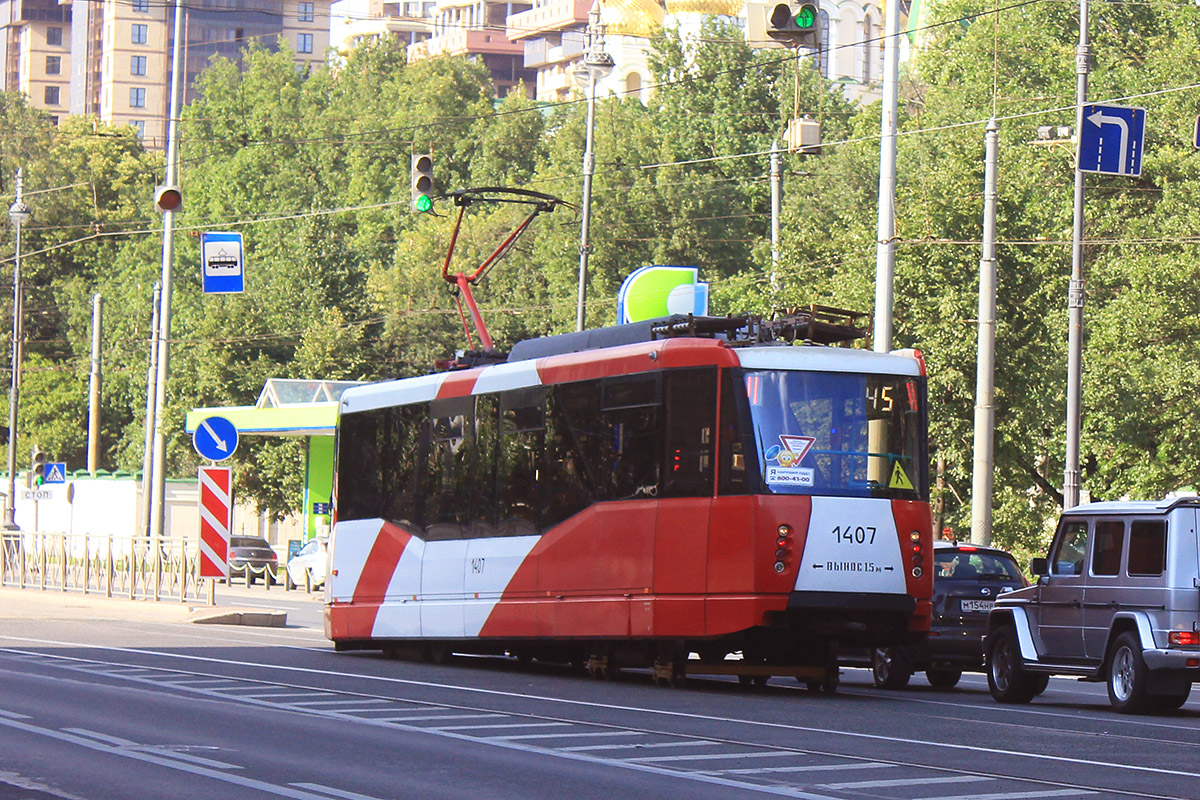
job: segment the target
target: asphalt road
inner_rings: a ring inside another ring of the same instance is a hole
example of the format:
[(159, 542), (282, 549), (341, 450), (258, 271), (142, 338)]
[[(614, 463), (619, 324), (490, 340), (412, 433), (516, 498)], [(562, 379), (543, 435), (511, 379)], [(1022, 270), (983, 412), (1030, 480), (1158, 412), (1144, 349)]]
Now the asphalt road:
[(1005, 707), (992, 702), (982, 675), (968, 675), (954, 691), (934, 691), (918, 676), (904, 693), (875, 690), (865, 670), (846, 669), (837, 695), (811, 694), (793, 680), (774, 679), (762, 690), (746, 690), (727, 680), (690, 679), (683, 689), (658, 688), (641, 673), (616, 682), (591, 681), (554, 665), (521, 667), (505, 659), (458, 658), (446, 665), (385, 660), (376, 653), (335, 653), (320, 631), (320, 596), (220, 586), (217, 604), (287, 609), (290, 618), (285, 629), (191, 624), (188, 607), (0, 590), (0, 800), (283, 797), (322, 800), (597, 798), (743, 798), (776, 796), (841, 800), (1024, 800), (1030, 798), (1200, 798), (1200, 692), (1176, 715), (1124, 718), (1111, 712), (1102, 686), (1053, 679), (1047, 692), (1028, 707)]

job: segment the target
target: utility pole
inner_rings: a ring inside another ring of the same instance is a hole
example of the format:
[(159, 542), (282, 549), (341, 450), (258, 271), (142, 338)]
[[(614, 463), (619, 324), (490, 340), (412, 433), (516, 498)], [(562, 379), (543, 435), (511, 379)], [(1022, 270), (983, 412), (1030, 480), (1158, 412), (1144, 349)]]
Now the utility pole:
[(873, 349), (878, 352), (889, 352), (892, 348), (892, 321), (894, 269), (896, 159), (898, 123), (898, 52), (900, 31), (898, 2), (885, 3), (884, 35), (884, 62), (882, 76), (882, 107), (878, 204), (876, 286)]
[(142, 509), (139, 535), (149, 535), (152, 497), (151, 488), (151, 479), (154, 439), (153, 420), (155, 416), (155, 389), (157, 366), (159, 315), (161, 302), (161, 283), (156, 282), (153, 291), (147, 387), (144, 440), (144, 451), (142, 473)]
[(89, 415), (87, 469), (90, 474), (94, 475), (99, 467), (100, 418), (101, 384), (102, 377), (101, 368), (101, 328), (103, 302), (101, 294), (97, 293), (93, 298), (92, 341), (89, 383)]
[(994, 445), (994, 368), (997, 264), (995, 255), (997, 182), (999, 135), (999, 123), (993, 118), (988, 122), (986, 133), (984, 208), (982, 247), (983, 252), (979, 268), (977, 377), (974, 425), (974, 448), (972, 494), (972, 526), (971, 541), (976, 544), (991, 546), (992, 540), (992, 509)]
[(780, 220), (782, 197), (782, 155), (779, 140), (775, 139), (772, 143), (770, 158), (771, 212), (771, 264), (770, 285), (773, 295), (778, 290), (777, 271), (779, 258), (780, 228)]
[(593, 151), (597, 81), (610, 73), (615, 65), (612, 57), (603, 50), (603, 40), (600, 22), (600, 10), (598, 1), (589, 12), (588, 35), (588, 48), (581, 63), (574, 71), (575, 80), (588, 91), (587, 104), (585, 146), (582, 167), (583, 183), (581, 213), (581, 235), (579, 251), (578, 291), (576, 329), (582, 332), (586, 323), (586, 289), (588, 274), (588, 261), (591, 250), (590, 241), (590, 215), (592, 180), (595, 162)]
[[(150, 534), (157, 544), (161, 540), (164, 530), (165, 508), (165, 436), (163, 418), (167, 406), (166, 395), (169, 366), (169, 347), (173, 257), (174, 209), (163, 211), (163, 238), (161, 280), (161, 294), (157, 351), (157, 365), (153, 422), (154, 443), (152, 456)], [(183, 65), (181, 55), (182, 47), (183, 9), (182, 0), (175, 0), (172, 51), (172, 81), (169, 104), (166, 166), (166, 187), (178, 187), (178, 121), (180, 113)], [(155, 549), (161, 553), (161, 546)]]
[[(1068, 509), (1080, 504), (1080, 457), (1082, 374), (1082, 359), (1084, 328), (1085, 283), (1083, 273), (1083, 238), (1085, 215), (1085, 174), (1080, 168), (1077, 157), (1075, 168), (1072, 270), (1068, 293), (1068, 309), (1069, 313), (1066, 442), (1063, 494), (1063, 508)], [(1089, 0), (1080, 0), (1079, 43), (1076, 50), (1076, 137), (1080, 136), (1083, 129), (1083, 109), (1087, 102), (1088, 76), (1090, 69), (1089, 18)]]
[(7, 457), (8, 489), (5, 501), (4, 530), (20, 530), (15, 522), (15, 502), (16, 494), (18, 405), (23, 353), (23, 292), (21, 272), (21, 228), (32, 218), (32, 210), (22, 201), (23, 183), (22, 171), (19, 167), (16, 173), (16, 197), (9, 210), (9, 216), (14, 228), (14, 261), (13, 286), (10, 399), (9, 410), (9, 437)]

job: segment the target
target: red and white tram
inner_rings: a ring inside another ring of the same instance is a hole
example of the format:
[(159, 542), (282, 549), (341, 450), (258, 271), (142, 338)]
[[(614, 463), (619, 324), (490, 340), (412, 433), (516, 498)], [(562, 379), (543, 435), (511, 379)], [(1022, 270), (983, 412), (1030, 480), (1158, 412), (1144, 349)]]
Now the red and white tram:
[(882, 354), (842, 347), (772, 341), (768, 323), (746, 342), (730, 320), (709, 320), (717, 335), (692, 335), (701, 319), (676, 325), (644, 323), (519, 343), (502, 363), (351, 388), (342, 395), (337, 440), (335, 503), (325, 615), (326, 634), (341, 649), (394, 648), (417, 641), (437, 652), (511, 652), (523, 657), (611, 659), (625, 666), (698, 654), (712, 661), (740, 651), (748, 662), (786, 665), (829, 664), (837, 644), (874, 646), (906, 641), (928, 629), (932, 580), (924, 367), (915, 351)]

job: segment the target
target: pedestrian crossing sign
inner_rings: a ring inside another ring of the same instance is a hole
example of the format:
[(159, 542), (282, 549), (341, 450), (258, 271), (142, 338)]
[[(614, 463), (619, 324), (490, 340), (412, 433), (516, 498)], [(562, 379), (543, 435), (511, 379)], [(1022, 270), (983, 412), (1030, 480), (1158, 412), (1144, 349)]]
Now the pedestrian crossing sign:
[(898, 461), (894, 463), (894, 468), (889, 483), (889, 488), (907, 490), (913, 490), (914, 487), (910, 480)]
[(50, 462), (46, 464), (44, 483), (49, 484), (57, 483), (61, 484), (66, 482), (66, 467), (65, 462)]

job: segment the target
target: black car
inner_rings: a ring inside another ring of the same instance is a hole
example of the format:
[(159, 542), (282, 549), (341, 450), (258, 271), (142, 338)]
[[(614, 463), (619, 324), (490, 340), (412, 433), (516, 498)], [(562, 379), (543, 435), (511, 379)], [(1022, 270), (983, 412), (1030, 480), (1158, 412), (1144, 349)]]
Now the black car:
[(229, 578), (240, 577), (245, 579), (247, 585), (253, 585), (261, 575), (271, 585), (278, 582), (276, 575), (279, 558), (266, 539), (259, 537), (249, 537), (235, 536), (231, 538), (229, 554)]
[(913, 644), (900, 647), (875, 648), (870, 656), (874, 683), (881, 688), (896, 689), (905, 688), (914, 672), (924, 670), (930, 685), (939, 688), (951, 688), (957, 684), (963, 671), (983, 671), (982, 636), (986, 633), (988, 616), (998, 595), (1028, 585), (1013, 556), (1002, 550), (956, 542), (940, 541), (934, 543), (934, 590), (931, 628), (928, 636)]

